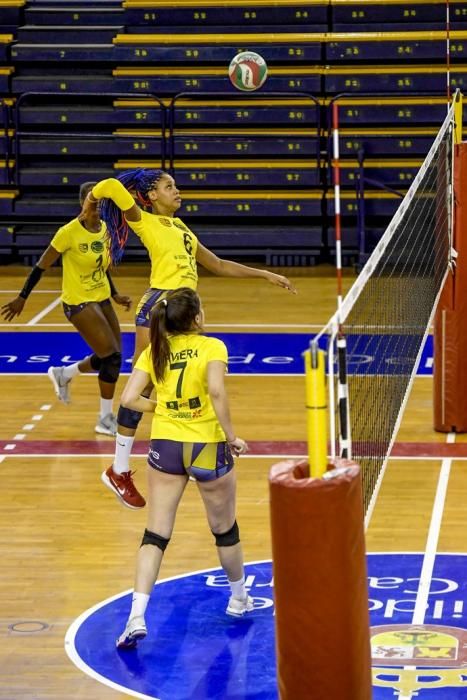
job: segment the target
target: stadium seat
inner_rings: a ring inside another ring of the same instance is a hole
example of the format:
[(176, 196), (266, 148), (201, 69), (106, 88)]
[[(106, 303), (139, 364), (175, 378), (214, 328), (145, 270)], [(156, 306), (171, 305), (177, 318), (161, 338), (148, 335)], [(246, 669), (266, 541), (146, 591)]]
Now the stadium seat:
[[(0, 33), (0, 62), (4, 62), (8, 61), (10, 44), (12, 43), (13, 39), (13, 34), (4, 34)], [(1, 24), (0, 29), (1, 31)]]
[[(351, 0), (340, 1), (330, 0), (333, 31), (352, 33), (380, 30), (383, 25), (385, 31), (398, 31), (439, 30), (446, 21), (446, 7), (445, 3), (421, 2), (414, 3), (408, 2), (393, 3), (385, 2), (373, 3)], [(466, 8), (453, 5), (451, 11), (451, 20), (454, 27), (459, 28), (467, 21)]]
[(197, 64), (204, 63), (221, 63), (227, 66), (232, 58), (238, 51), (240, 46), (247, 50), (254, 50), (262, 55), (269, 64), (276, 61), (297, 63), (297, 59), (311, 63), (319, 63), (321, 56), (321, 43), (324, 35), (318, 33), (288, 32), (289, 27), (282, 27), (280, 33), (253, 32), (247, 33), (227, 33), (216, 31), (205, 33), (166, 33), (144, 34), (126, 33), (117, 35), (113, 41), (117, 48), (116, 56), (118, 60), (133, 62), (155, 61), (171, 63), (180, 62)]
[(52, 1), (43, 3), (29, 2), (24, 11), (25, 19), (25, 25), (39, 27), (44, 26), (86, 27), (103, 25), (104, 26), (125, 26), (125, 14), (120, 1), (100, 3), (92, 2), (85, 3), (81, 0), (77, 2), (56, 2)]
[(173, 2), (140, 2), (136, 0), (127, 0), (122, 3), (125, 11), (125, 26), (131, 27), (158, 26), (172, 27), (189, 26), (202, 30), (213, 25), (241, 27), (249, 26), (256, 28), (268, 25), (278, 26), (297, 25), (297, 30), (310, 31), (322, 31), (328, 27), (328, 2), (324, 0), (320, 2), (305, 3), (292, 0), (278, 0), (268, 3), (245, 2), (234, 5), (225, 2), (211, 3), (203, 3), (203, 0), (193, 4)]
[[(160, 96), (172, 95), (185, 91), (210, 92), (229, 92), (234, 98), (238, 93), (231, 83), (225, 67), (192, 67), (188, 66), (178, 67), (142, 67), (117, 67), (112, 71), (113, 81), (112, 86), (114, 91), (129, 92), (151, 92)], [(314, 94), (320, 91), (322, 70), (318, 67), (310, 67), (297, 66), (289, 67), (279, 66), (271, 68), (265, 86), (267, 92), (303, 92)]]
[(10, 81), (14, 71), (14, 67), (0, 67), (0, 93), (9, 93), (10, 89)]
[[(188, 222), (191, 218), (210, 217), (233, 217), (240, 218), (265, 217), (293, 217), (299, 220), (302, 217), (317, 217), (321, 215), (322, 192), (318, 190), (298, 193), (290, 190), (243, 192), (236, 190), (221, 190), (205, 191), (187, 191), (183, 202), (184, 217)], [(60, 198), (48, 189), (41, 196), (23, 195), (15, 202), (15, 212), (23, 217), (50, 217), (51, 211), (57, 218), (75, 216), (77, 206), (76, 187), (71, 188), (67, 182), (69, 195)], [(2, 194), (0, 190), (0, 204)]]
[(367, 157), (385, 156), (390, 157), (423, 156), (427, 154), (436, 134), (436, 128), (430, 126), (424, 127), (388, 127), (384, 130), (376, 128), (362, 128), (357, 125), (350, 128), (343, 128), (339, 129), (340, 137), (340, 153), (342, 157), (354, 156), (361, 152)]
[(14, 201), (19, 193), (17, 190), (0, 190), (0, 214), (4, 215), (8, 215), (12, 214), (13, 210)]
[(11, 32), (14, 36), (21, 21), (23, 9), (25, 5), (25, 0), (2, 0), (0, 16), (0, 33), (10, 34)]
[[(378, 95), (397, 92), (406, 94), (411, 96), (417, 93), (423, 93), (440, 94), (446, 87), (446, 69), (445, 65), (421, 64), (409, 64), (405, 63), (400, 65), (393, 64), (384, 66), (329, 66), (325, 72), (325, 89), (328, 95), (345, 92), (352, 93), (366, 93), (371, 92)], [(457, 64), (451, 67), (451, 87), (464, 90), (467, 83), (467, 64)]]
[(122, 26), (107, 26), (99, 25), (95, 26), (83, 25), (25, 25), (18, 28), (17, 37), (18, 44), (31, 44), (35, 45), (50, 44), (94, 45), (105, 44), (111, 44), (114, 37), (122, 30)]
[[(326, 61), (331, 64), (337, 62), (393, 62), (402, 61), (406, 66), (408, 57), (411, 63), (429, 60), (436, 60), (446, 52), (446, 30), (398, 32), (389, 32), (385, 26), (385, 31), (349, 33), (334, 33), (330, 35), (326, 45)], [(455, 49), (455, 60), (467, 58), (467, 31), (463, 30), (451, 31), (450, 37)]]
[[(371, 96), (367, 94), (365, 97), (357, 96), (350, 97), (344, 95), (339, 98), (339, 123), (346, 126), (352, 125), (358, 128), (363, 124), (370, 124), (375, 127), (379, 126), (381, 133), (385, 133), (386, 129), (391, 126), (399, 126), (408, 130), (416, 124), (428, 124), (439, 125), (443, 120), (446, 113), (446, 99), (445, 95), (439, 97), (415, 96), (409, 95), (395, 96), (392, 92), (392, 96), (385, 96), (381, 94)], [(332, 100), (328, 98), (328, 104)]]
[(296, 156), (315, 157), (318, 147), (318, 134), (310, 129), (296, 129), (272, 128), (267, 130), (259, 128), (227, 128), (219, 127), (193, 130), (187, 129), (177, 129), (173, 136), (174, 156), (201, 157), (217, 156), (221, 153), (223, 157), (279, 156), (277, 157)]
[[(234, 187), (253, 188), (297, 186), (301, 187), (314, 187), (320, 184), (320, 174), (318, 162), (309, 160), (243, 160), (239, 162), (238, 158), (229, 160), (224, 158), (220, 160), (175, 160), (172, 165), (178, 186), (183, 188), (204, 186), (208, 188), (221, 187), (229, 188)], [(124, 171), (147, 164), (147, 167), (160, 167), (160, 161), (149, 162), (139, 161), (118, 161), (114, 166), (116, 170)]]
[[(284, 227), (294, 229), (290, 241), (292, 260), (323, 259), (334, 254), (334, 212), (332, 186), (331, 104), (338, 104), (340, 131), (340, 171), (343, 222), (349, 234), (342, 241), (349, 261), (377, 240), (413, 178), (446, 112), (445, 6), (435, 2), (331, 0), (239, 0), (234, 3), (212, 0), (123, 0), (2, 0), (0, 20), (0, 144), (3, 148), (0, 164), (0, 224), (14, 229), (13, 244), (30, 255), (35, 241), (43, 243), (42, 233), (27, 228), (51, 220), (53, 227), (76, 212), (77, 187), (81, 181), (114, 175), (131, 166), (164, 167), (174, 174), (184, 196), (182, 216), (201, 228), (209, 243), (239, 255), (274, 250), (275, 260), (286, 259), (279, 244)], [(261, 90), (250, 94), (237, 91), (228, 78), (229, 61), (242, 49), (258, 50), (268, 62), (268, 77)], [(451, 88), (463, 88), (467, 80), (467, 2), (451, 4)], [(128, 256), (141, 255), (137, 238), (129, 243)], [(363, 223), (371, 233), (362, 237)]]

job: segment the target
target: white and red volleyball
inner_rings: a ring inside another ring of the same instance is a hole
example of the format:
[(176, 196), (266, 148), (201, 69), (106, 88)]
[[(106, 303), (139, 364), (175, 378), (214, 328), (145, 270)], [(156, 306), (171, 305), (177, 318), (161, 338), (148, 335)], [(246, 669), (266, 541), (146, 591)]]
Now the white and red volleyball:
[(268, 69), (267, 64), (263, 57), (256, 52), (248, 51), (244, 51), (236, 55), (232, 60), (229, 67), (229, 76), (232, 83), (237, 89), (244, 91), (253, 91), (259, 89), (264, 83), (268, 74)]

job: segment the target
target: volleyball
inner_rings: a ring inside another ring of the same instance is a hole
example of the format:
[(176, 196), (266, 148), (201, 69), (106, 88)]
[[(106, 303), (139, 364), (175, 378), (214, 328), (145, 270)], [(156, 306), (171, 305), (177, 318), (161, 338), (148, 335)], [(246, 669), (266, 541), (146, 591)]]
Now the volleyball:
[(229, 67), (229, 76), (232, 83), (237, 89), (244, 91), (254, 91), (261, 87), (264, 83), (268, 74), (268, 68), (266, 62), (262, 56), (257, 53), (250, 51), (245, 51), (236, 55), (232, 60)]

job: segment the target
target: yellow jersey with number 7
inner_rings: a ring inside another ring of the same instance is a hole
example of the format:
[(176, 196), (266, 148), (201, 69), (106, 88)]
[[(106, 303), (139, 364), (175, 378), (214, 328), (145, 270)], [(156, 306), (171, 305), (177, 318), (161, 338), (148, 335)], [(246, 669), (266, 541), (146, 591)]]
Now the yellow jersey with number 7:
[(212, 361), (222, 361), (227, 366), (228, 359), (227, 348), (221, 340), (199, 334), (181, 334), (169, 337), (170, 351), (170, 359), (162, 383), (156, 380), (152, 363), (150, 346), (141, 354), (136, 364), (136, 368), (147, 373), (155, 386), (157, 404), (152, 424), (151, 439), (166, 439), (184, 442), (218, 442), (225, 441), (225, 435), (216, 416), (208, 391), (207, 380), (207, 364)]

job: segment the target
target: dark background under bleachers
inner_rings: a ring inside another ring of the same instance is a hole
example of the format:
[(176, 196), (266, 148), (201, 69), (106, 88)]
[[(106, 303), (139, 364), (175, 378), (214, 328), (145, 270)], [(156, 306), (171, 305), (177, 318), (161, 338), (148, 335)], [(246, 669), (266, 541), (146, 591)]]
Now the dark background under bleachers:
[[(78, 213), (77, 193), (81, 182), (114, 176), (131, 167), (162, 167), (173, 174), (185, 200), (180, 215), (207, 246), (222, 256), (260, 261), (270, 265), (306, 265), (331, 260), (335, 250), (334, 199), (331, 163), (331, 106), (336, 99), (339, 106), (343, 242), (343, 264), (363, 263), (382, 234), (421, 165), (446, 112), (446, 2), (362, 2), (277, 0), (256, 5), (254, 1), (144, 2), (137, 0), (0, 0), (0, 260), (34, 262), (58, 226)], [(228, 77), (228, 65), (239, 50), (257, 50), (268, 62), (269, 78), (259, 91), (245, 94), (233, 88)], [(451, 2), (450, 79), (451, 90), (467, 85), (467, 2)], [(125, 255), (136, 260), (146, 256), (137, 238), (131, 238)]]

